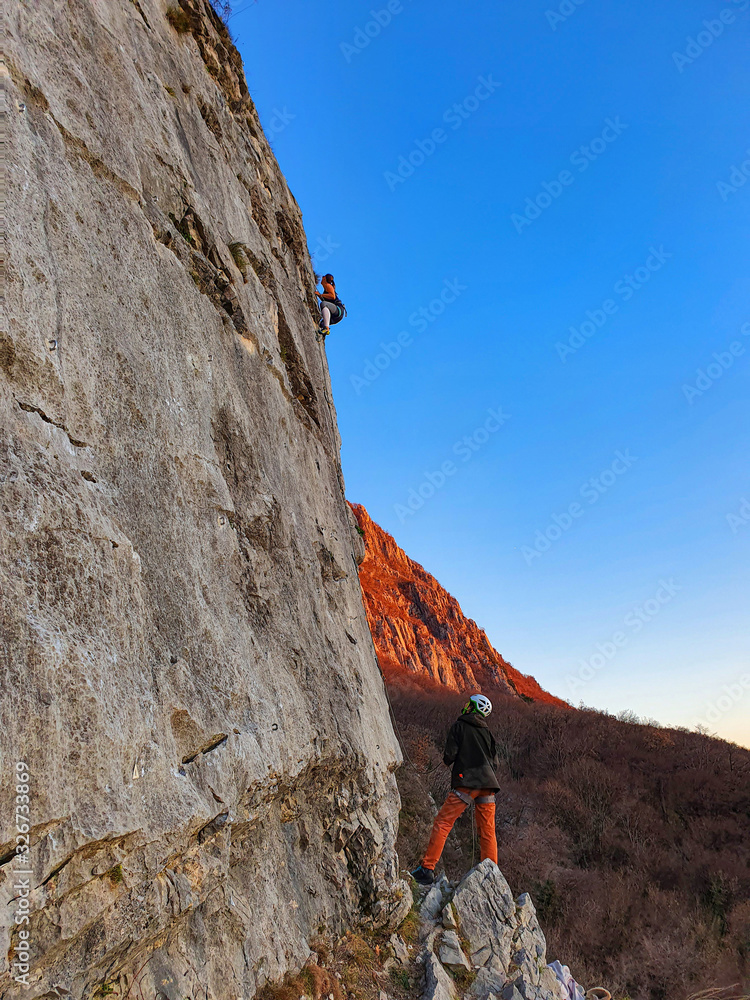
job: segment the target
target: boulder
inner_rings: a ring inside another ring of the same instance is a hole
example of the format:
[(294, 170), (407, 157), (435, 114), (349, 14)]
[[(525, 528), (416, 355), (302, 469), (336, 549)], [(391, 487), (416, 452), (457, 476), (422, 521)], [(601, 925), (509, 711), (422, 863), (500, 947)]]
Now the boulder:
[(516, 915), (518, 922), (524, 925), (529, 925), (532, 921), (536, 921), (536, 910), (530, 895), (527, 893), (523, 893), (516, 898)]
[(395, 933), (390, 937), (389, 941), (395, 957), (401, 964), (406, 964), (409, 960), (409, 950), (403, 938), (399, 934)]
[(522, 975), (517, 977), (506, 988), (507, 996), (503, 993), (503, 1000), (561, 1000), (561, 994), (559, 984), (553, 975), (553, 982), (551, 986), (529, 983)]
[(442, 875), (429, 890), (423, 899), (420, 910), (423, 922), (428, 921), (433, 923), (437, 915), (443, 909), (445, 899), (450, 891), (450, 885), (446, 877)]
[(541, 971), (540, 975), (539, 988), (542, 993), (543, 1000), (559, 1000), (561, 990), (559, 981), (553, 970), (549, 966), (545, 966)]
[(463, 936), (471, 945), (470, 959), (477, 969), (494, 963), (506, 971), (511, 961), (513, 935), (516, 928), (515, 905), (511, 889), (496, 864), (488, 859), (479, 864), (462, 880), (453, 897), (453, 904)]
[(442, 921), (443, 927), (447, 930), (457, 930), (458, 927), (454, 908), (452, 903), (448, 903), (443, 909), (442, 914)]
[(460, 969), (471, 970), (472, 967), (465, 955), (458, 935), (455, 931), (444, 931), (439, 947), (439, 957), (440, 961), (443, 965), (453, 969)]
[(489, 965), (479, 969), (470, 990), (470, 996), (483, 1000), (488, 1000), (493, 994), (500, 995), (508, 982), (508, 978), (504, 970), (498, 965)]
[(456, 1000), (457, 994), (452, 980), (432, 951), (428, 951), (425, 957), (425, 989), (423, 995), (423, 1000)]
[[(514, 901), (509, 885), (495, 863), (486, 860), (469, 872), (454, 891), (444, 877), (426, 894), (422, 906), (422, 952), (418, 960), (425, 965), (425, 1000), (445, 1000), (455, 992), (455, 987), (444, 966), (452, 970), (476, 969), (476, 975), (464, 1000), (561, 1000), (561, 986), (554, 969), (546, 964), (546, 941), (530, 896), (524, 892)], [(458, 930), (459, 926), (463, 938), (468, 942), (470, 957), (468, 961)]]

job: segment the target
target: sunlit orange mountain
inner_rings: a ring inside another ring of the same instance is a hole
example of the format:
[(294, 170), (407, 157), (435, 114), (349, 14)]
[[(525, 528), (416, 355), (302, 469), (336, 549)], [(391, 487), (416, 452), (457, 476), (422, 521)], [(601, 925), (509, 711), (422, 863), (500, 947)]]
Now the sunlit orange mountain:
[(352, 508), (365, 540), (366, 554), (360, 569), (360, 579), (369, 623), (381, 668), (389, 683), (411, 683), (424, 688), (439, 687), (457, 691), (505, 690), (509, 693), (539, 701), (568, 707), (566, 703), (543, 690), (535, 679), (516, 670), (493, 648), (483, 630), (463, 613), (457, 601), (420, 565), (409, 558), (392, 537), (373, 521), (363, 506), (352, 503)]

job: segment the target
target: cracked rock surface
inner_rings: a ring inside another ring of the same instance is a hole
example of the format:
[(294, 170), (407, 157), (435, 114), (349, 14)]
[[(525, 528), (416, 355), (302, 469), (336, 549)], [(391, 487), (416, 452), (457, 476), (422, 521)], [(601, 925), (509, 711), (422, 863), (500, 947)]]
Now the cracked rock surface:
[(343, 495), (337, 427), (324, 351), (315, 339), (315, 285), (300, 213), (262, 132), (235, 48), (206, 0), (179, 0), (180, 31), (167, 20), (164, 0), (50, 0), (12, 5), (6, 19), (8, 129), (11, 149), (7, 222), (6, 324), (0, 331), (0, 609), (3, 694), (0, 735), (4, 780), (19, 760), (30, 768), (31, 897), (29, 990), (14, 983), (8, 966), (19, 938), (13, 915), (14, 788), (5, 779), (0, 794), (0, 995), (243, 998), (308, 958), (310, 938), (356, 924), (397, 925), (411, 901), (396, 871), (397, 792), (393, 772), (400, 758), (361, 600), (356, 568), (365, 553)]
[(510, 887), (495, 863), (487, 859), (474, 868), (455, 888), (443, 877), (425, 894), (420, 907), (422, 952), (420, 959), (425, 969), (424, 1000), (488, 1000), (561, 1000), (561, 987), (553, 970), (547, 965), (545, 940), (530, 896), (525, 893), (514, 900)]

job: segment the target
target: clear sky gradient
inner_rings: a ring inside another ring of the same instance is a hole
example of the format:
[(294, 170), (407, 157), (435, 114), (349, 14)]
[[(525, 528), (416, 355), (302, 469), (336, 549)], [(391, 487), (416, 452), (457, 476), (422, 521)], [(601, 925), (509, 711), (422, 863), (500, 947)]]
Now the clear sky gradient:
[(350, 316), (327, 339), (349, 499), (357, 501), (450, 591), (508, 660), (559, 696), (615, 712), (627, 709), (670, 725), (704, 725), (721, 735), (750, 746), (750, 559), (750, 1), (623, 4), (612, 0), (447, 3), (238, 0), (230, 24), (244, 59), (250, 90), (285, 175), (301, 206), (317, 271), (332, 271)]

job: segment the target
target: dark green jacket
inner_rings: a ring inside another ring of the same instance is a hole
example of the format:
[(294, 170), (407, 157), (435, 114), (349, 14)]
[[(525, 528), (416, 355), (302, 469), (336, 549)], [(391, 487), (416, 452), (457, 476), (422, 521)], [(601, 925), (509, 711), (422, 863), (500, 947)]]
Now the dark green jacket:
[(467, 714), (461, 716), (451, 728), (448, 735), (444, 755), (444, 764), (452, 766), (451, 787), (477, 788), (499, 790), (499, 786), (494, 769), (496, 762), (496, 748), (495, 741), (484, 719), (476, 714)]

